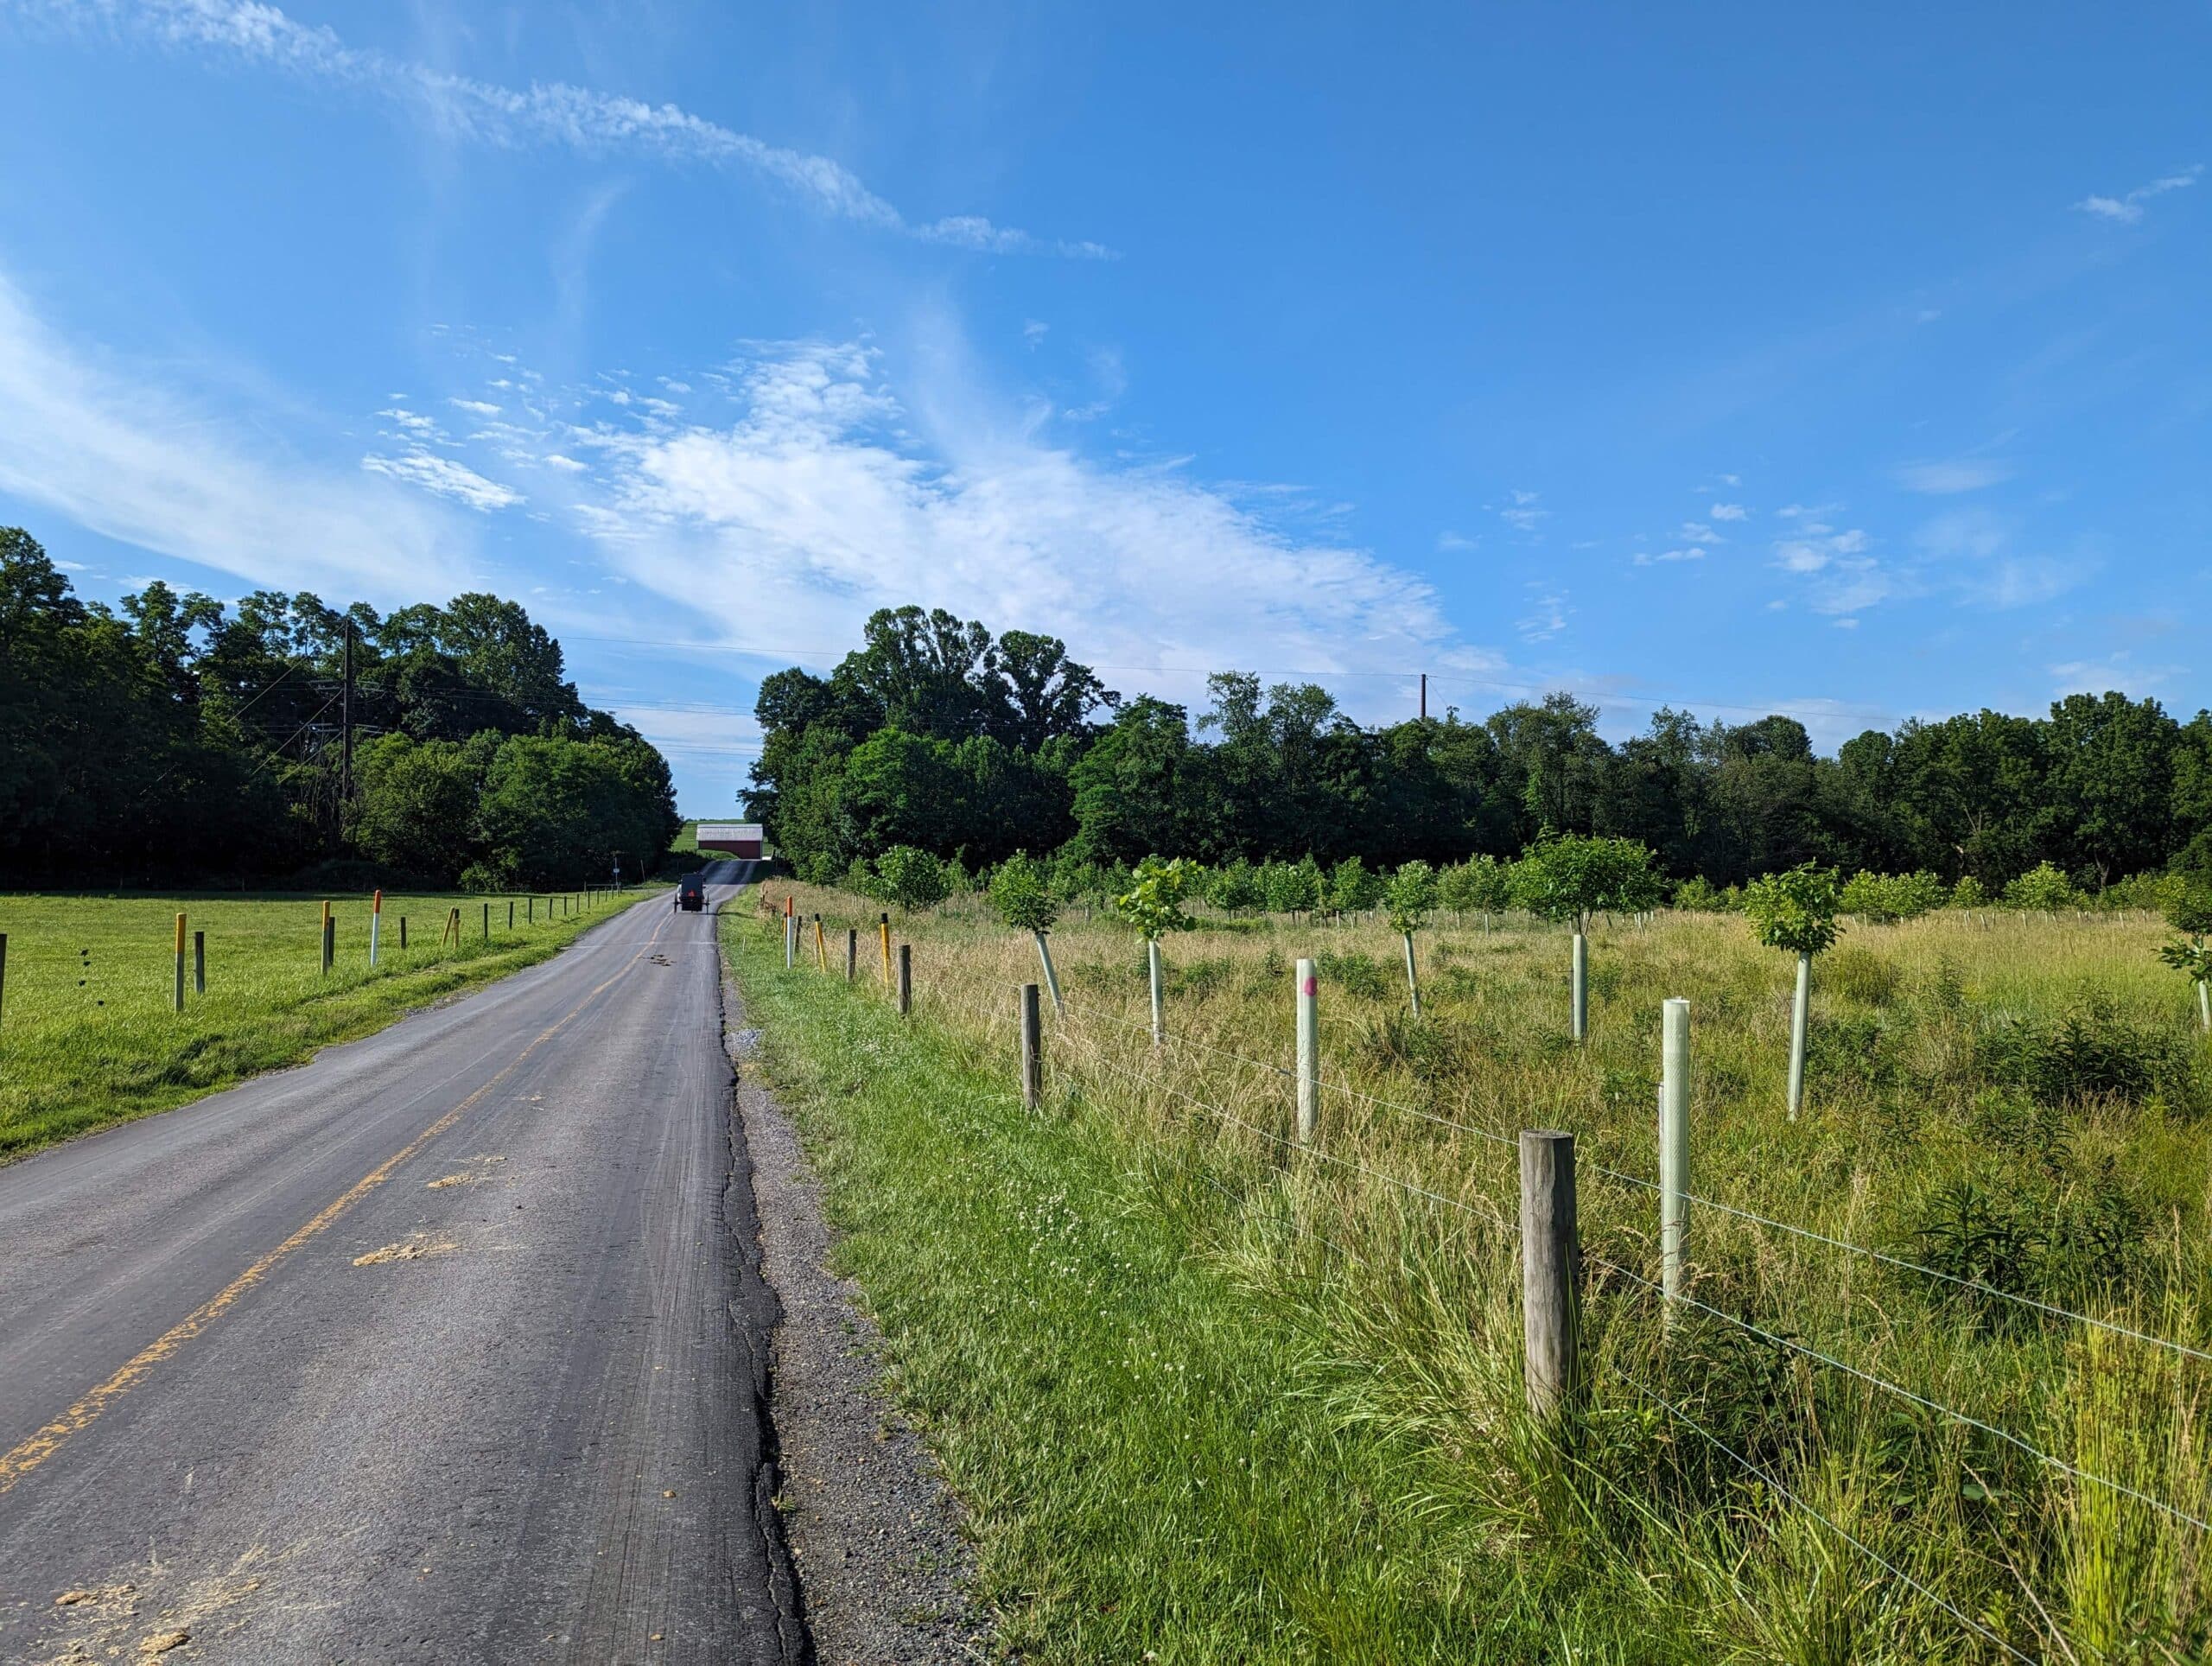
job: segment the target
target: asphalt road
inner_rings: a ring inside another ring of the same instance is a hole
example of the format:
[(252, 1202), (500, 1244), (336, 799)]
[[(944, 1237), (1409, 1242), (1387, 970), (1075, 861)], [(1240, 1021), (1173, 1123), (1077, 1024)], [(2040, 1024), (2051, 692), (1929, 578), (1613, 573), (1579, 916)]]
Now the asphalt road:
[(645, 901), (596, 928), (550, 962), (287, 1071), (0, 1169), (0, 1660), (146, 1659), (181, 1631), (173, 1662), (784, 1662), (805, 1648), (775, 1512), (765, 1394), (774, 1300), (758, 1276), (749, 1169), (733, 1109), (711, 918)]

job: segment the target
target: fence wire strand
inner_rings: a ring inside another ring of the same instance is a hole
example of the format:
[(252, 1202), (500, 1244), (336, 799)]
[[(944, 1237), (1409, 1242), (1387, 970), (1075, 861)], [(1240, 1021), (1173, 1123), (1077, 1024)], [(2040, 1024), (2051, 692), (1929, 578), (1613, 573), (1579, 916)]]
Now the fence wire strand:
[[(1789, 1337), (1773, 1332), (1686, 1294), (1674, 1299), (1758, 1338), (1831, 1368), (1957, 1423), (1989, 1434), (2045, 1465), (2081, 1481), (2096, 1485), (2151, 1508), (2202, 1531), (2212, 1532), (2212, 1523), (2133, 1486), (2078, 1467), (2000, 1427), (1932, 1399)], [(1647, 1289), (1665, 1295), (1662, 1285), (1601, 1257), (1592, 1256), (1592, 1262)]]

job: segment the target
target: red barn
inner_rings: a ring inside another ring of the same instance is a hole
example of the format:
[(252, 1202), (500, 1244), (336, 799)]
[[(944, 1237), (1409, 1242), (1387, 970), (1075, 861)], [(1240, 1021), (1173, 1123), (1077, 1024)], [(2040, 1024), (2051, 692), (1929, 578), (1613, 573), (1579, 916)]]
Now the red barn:
[(702, 822), (697, 825), (696, 838), (697, 848), (702, 852), (712, 852), (741, 859), (759, 860), (764, 856), (764, 828), (760, 823), (710, 823)]

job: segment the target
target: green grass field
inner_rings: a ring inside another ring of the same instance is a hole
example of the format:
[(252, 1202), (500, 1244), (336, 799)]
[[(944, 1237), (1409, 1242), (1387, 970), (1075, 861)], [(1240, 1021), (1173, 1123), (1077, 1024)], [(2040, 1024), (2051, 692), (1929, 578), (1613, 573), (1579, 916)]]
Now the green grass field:
[[(332, 974), (321, 972), (321, 898), (217, 893), (168, 897), (0, 894), (0, 930), (7, 938), (4, 990), (0, 990), (0, 1161), (105, 1124), (162, 1110), (264, 1071), (299, 1063), (323, 1046), (365, 1034), (438, 999), (544, 959), (609, 909), (665, 893), (658, 887), (599, 897), (588, 911), (582, 893), (531, 898), (386, 895), (377, 968), (367, 965), (370, 905), (365, 896), (333, 900), (336, 950)], [(175, 918), (188, 915), (188, 986), (185, 1012), (173, 1011)], [(190, 932), (206, 932), (207, 994), (191, 989)], [(440, 940), (451, 908), (461, 911), (459, 942)], [(407, 918), (408, 947), (401, 950), (399, 919)]]
[[(1014, 989), (1038, 977), (1034, 948), (966, 900), (898, 925), (916, 944), (917, 1016), (901, 1031), (869, 952), (857, 990), (805, 963), (787, 974), (772, 922), (725, 924), (770, 1064), (823, 1161), (848, 1261), (887, 1327), (894, 1378), (976, 1510), (985, 1586), (1019, 1645), (1052, 1659), (1752, 1661), (2196, 1661), (2212, 1644), (2211, 1486), (2203, 1451), (2207, 1362), (1984, 1294), (1981, 1283), (2202, 1349), (2212, 1346), (2212, 1076), (2187, 984), (2154, 960), (2162, 931), (2146, 920), (1950, 914), (1851, 931), (1818, 967), (1808, 1114), (1784, 1118), (1789, 960), (1756, 947), (1740, 918), (1670, 915), (1593, 934), (1592, 1038), (1567, 1040), (1565, 934), (1524, 922), (1423, 937), (1425, 1021), (1408, 1019), (1398, 942), (1382, 925), (1218, 921), (1170, 942), (1169, 1048), (1151, 1052), (1140, 945), (1120, 928), (1065, 920), (1053, 939), (1071, 1012), (1047, 1027), (1048, 1112), (1027, 1117), (1014, 1100)], [(1522, 1411), (1514, 1135), (1532, 1125), (1567, 1128), (1580, 1141), (1589, 1408), (1564, 1451)], [(1936, 1269), (1961, 1286), (1695, 1204), (1688, 1242), (1697, 1301), (1668, 1326), (1643, 1280), (1656, 1275), (1656, 1094), (1661, 1000), (1694, 1003), (1693, 1192)], [(1291, 960), (1321, 959), (1325, 1093), (1319, 1153), (1290, 1149)], [(869, 928), (877, 904), (799, 887), (799, 907)]]

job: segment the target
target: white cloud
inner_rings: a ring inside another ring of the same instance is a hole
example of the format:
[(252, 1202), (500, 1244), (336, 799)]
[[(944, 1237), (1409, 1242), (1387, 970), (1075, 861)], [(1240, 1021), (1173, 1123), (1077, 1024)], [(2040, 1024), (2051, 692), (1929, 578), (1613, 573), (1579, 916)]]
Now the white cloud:
[(2164, 194), (2193, 186), (2203, 171), (2202, 164), (2194, 164), (2176, 174), (2164, 176), (2119, 196), (2092, 194), (2071, 205), (2075, 210), (2118, 223), (2133, 224), (2144, 218), (2144, 203)]
[(726, 426), (558, 429), (563, 455), (590, 459), (590, 474), (573, 480), (575, 514), (612, 566), (647, 591), (683, 601), (731, 640), (772, 639), (804, 645), (849, 641), (874, 607), (918, 601), (993, 624), (1063, 631), (1083, 658), (1104, 667), (1189, 668), (1137, 680), (1179, 698), (1202, 697), (1204, 673), (1229, 665), (1371, 671), (1414, 664), (1491, 672), (1503, 662), (1458, 642), (1427, 583), (1357, 549), (1283, 530), (1281, 498), (1199, 483), (1171, 467), (1103, 464), (1062, 445), (977, 393), (948, 369), (958, 354), (928, 355), (932, 379), (904, 397), (887, 385), (880, 356), (863, 344), (808, 342), (767, 349), (734, 374), (739, 416)]
[(1700, 561), (1706, 558), (1707, 552), (1703, 548), (1689, 547), (1667, 550), (1661, 553), (1639, 552), (1633, 557), (1633, 565), (1648, 566), (1661, 563), (1682, 563)]
[(1439, 551), (1451, 553), (1472, 551), (1479, 546), (1479, 539), (1448, 529), (1439, 533), (1434, 545)]
[(486, 478), (458, 461), (416, 447), (395, 458), (374, 453), (362, 457), (361, 468), (408, 483), (481, 512), (488, 512), (516, 506), (526, 500), (512, 488)]
[(1541, 494), (1536, 492), (1516, 489), (1509, 493), (1509, 502), (1502, 506), (1487, 506), (1510, 525), (1524, 533), (1533, 533), (1550, 514), (1548, 511), (1537, 506)]
[(1043, 321), (1033, 319), (1026, 321), (1022, 327), (1022, 334), (1025, 345), (1033, 349), (1040, 345), (1046, 338), (1049, 331), (1049, 325)]
[(1837, 532), (1818, 522), (1801, 525), (1797, 535), (1777, 541), (1773, 547), (1775, 567), (1808, 581), (1808, 603), (1815, 612), (1833, 615), (1849, 615), (1913, 589), (1910, 578), (1885, 569), (1866, 552), (1872, 542), (1863, 530), (1853, 528)]
[(581, 474), (587, 471), (588, 465), (572, 457), (558, 453), (550, 453), (543, 457), (542, 461), (548, 466), (567, 473)]
[(1713, 544), (1725, 541), (1707, 525), (1694, 521), (1684, 521), (1679, 535), (1684, 540), (1695, 544)]
[(2075, 693), (2100, 694), (2116, 690), (2139, 696), (2177, 677), (2189, 676), (2189, 667), (2178, 665), (2138, 665), (2124, 649), (2096, 660), (2077, 660), (2052, 664), (2047, 668), (2053, 679), (2053, 694), (2059, 697)]
[(1738, 504), (1718, 502), (1711, 506), (1709, 512), (1710, 517), (1713, 520), (1722, 522), (1740, 522), (1747, 519), (1749, 512), (1745, 506)]
[(1898, 479), (1908, 489), (1925, 494), (1945, 495), (1980, 490), (2012, 478), (2012, 467), (2000, 460), (1970, 458), (1909, 464), (1897, 469)]
[(0, 277), (0, 489), (103, 536), (238, 576), (255, 584), (313, 588), (379, 597), (449, 594), (474, 574), (468, 540), (446, 516), (392, 488), (346, 472), (324, 472), (256, 443), (269, 424), (228, 419), (182, 393), (117, 371), (98, 353), (61, 341), (4, 277)]
[(385, 97), (423, 116), (445, 134), (498, 145), (550, 144), (593, 155), (627, 154), (673, 162), (741, 169), (798, 196), (833, 217), (931, 242), (986, 252), (1111, 258), (1114, 251), (1097, 243), (1043, 238), (973, 214), (912, 220), (837, 162), (766, 143), (681, 109), (561, 83), (536, 83), (520, 89), (472, 79), (374, 50), (349, 47), (332, 29), (301, 23), (264, 0), (0, 0), (16, 14), (60, 29), (93, 29), (152, 40), (175, 48), (226, 54), (299, 77)]
[(1523, 640), (1533, 644), (1548, 640), (1558, 636), (1566, 629), (1570, 609), (1567, 595), (1558, 592), (1541, 592), (1532, 598), (1530, 613), (1516, 621), (1516, 627)]
[(450, 398), (447, 402), (451, 407), (484, 416), (499, 416), (502, 410), (499, 405), (486, 402), (459, 398)]

